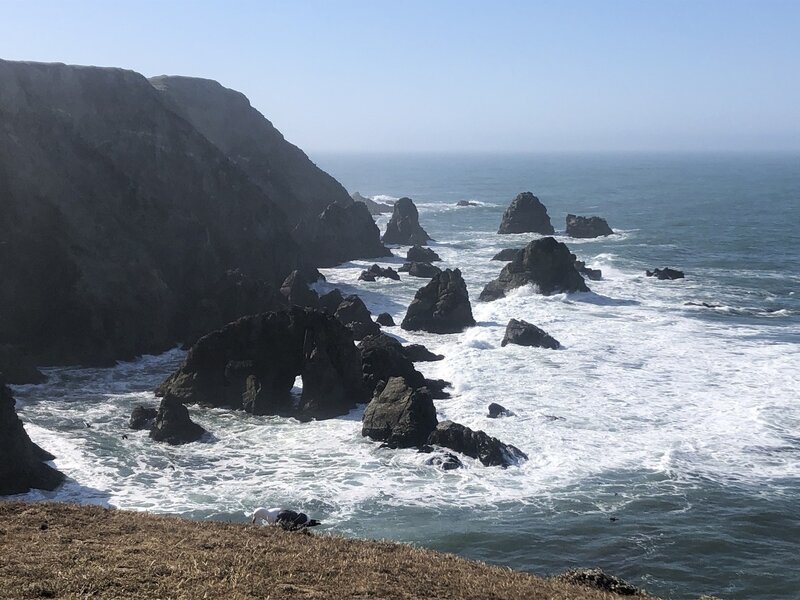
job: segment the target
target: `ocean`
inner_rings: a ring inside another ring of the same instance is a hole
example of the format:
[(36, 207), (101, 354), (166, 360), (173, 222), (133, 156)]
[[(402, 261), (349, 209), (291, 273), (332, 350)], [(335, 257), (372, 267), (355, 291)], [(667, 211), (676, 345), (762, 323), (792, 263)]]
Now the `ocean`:
[[(465, 468), (446, 472), (424, 465), (425, 456), (410, 450), (387, 450), (359, 435), (363, 407), (342, 418), (312, 423), (190, 407), (193, 418), (214, 434), (209, 441), (175, 448), (151, 442), (145, 432), (127, 431), (129, 413), (136, 403), (157, 404), (152, 391), (183, 359), (180, 349), (106, 369), (49, 368), (47, 384), (15, 387), (19, 410), (32, 439), (58, 456), (55, 464), (71, 478), (54, 493), (33, 492), (22, 498), (68, 500), (208, 519), (243, 521), (258, 505), (299, 508), (326, 523), (320, 530), (350, 536), (393, 539), (545, 575), (571, 568), (597, 566), (665, 598), (790, 599), (800, 595), (800, 156), (787, 154), (535, 155), (317, 155), (311, 157), (349, 189), (382, 200), (411, 196), (445, 266), (462, 269), (478, 325), (460, 334), (440, 335), (385, 329), (405, 342), (418, 342), (445, 356), (444, 361), (416, 364), (427, 376), (452, 381), (451, 399), (435, 401), (440, 419), (452, 419), (516, 445), (531, 457), (522, 466), (500, 469), (465, 458)], [(591, 267), (603, 269), (603, 280), (588, 283), (592, 292), (544, 297), (525, 287), (491, 304), (477, 301), (481, 288), (498, 274), (504, 263), (489, 260), (499, 249), (523, 246), (537, 235), (496, 235), (503, 211), (521, 191), (532, 191), (546, 205), (558, 238)], [(357, 275), (373, 261), (356, 261), (323, 271), (327, 280), (316, 289), (359, 293), (373, 313), (389, 312), (399, 324), (422, 280), (402, 274), (402, 281), (361, 282)], [(560, 351), (499, 345), (510, 317), (535, 323), (562, 343)], [(616, 233), (606, 238), (578, 241), (564, 236), (566, 213), (604, 216)], [(644, 270), (666, 266), (684, 270), (685, 280), (659, 281), (645, 276)], [(488, 403), (496, 401), (517, 413), (513, 418), (488, 419)], [(400, 266), (407, 248), (379, 264)], [(455, 207), (459, 200), (473, 201), (477, 206)]]

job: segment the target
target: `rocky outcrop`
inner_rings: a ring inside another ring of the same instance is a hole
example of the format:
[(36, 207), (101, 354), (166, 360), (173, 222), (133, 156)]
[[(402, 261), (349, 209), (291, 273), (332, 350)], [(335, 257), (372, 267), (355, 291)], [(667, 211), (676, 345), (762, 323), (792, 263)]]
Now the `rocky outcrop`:
[(516, 414), (498, 403), (490, 403), (488, 407), (488, 418), (497, 418), (514, 416)]
[(309, 282), (303, 272), (298, 270), (293, 270), (281, 285), (280, 292), (288, 306), (295, 306), (315, 308), (319, 303), (319, 297), (317, 293), (309, 287)]
[(530, 192), (522, 192), (514, 199), (504, 214), (498, 232), (500, 234), (531, 233), (537, 233), (545, 235), (551, 235), (555, 233), (545, 206)]
[(362, 195), (358, 192), (354, 192), (351, 196), (355, 202), (361, 202), (365, 204), (372, 215), (377, 215), (387, 213), (391, 213), (393, 210), (393, 206), (389, 204), (377, 202), (370, 198)]
[(392, 377), (388, 381), (382, 391), (374, 397), (367, 407), (363, 417), (362, 435), (377, 441), (383, 441), (391, 447), (412, 447), (424, 444), (437, 424), (436, 411), (431, 397), (425, 388), (413, 388), (401, 377)]
[(587, 267), (584, 261), (577, 260), (577, 258), (573, 253), (573, 257), (575, 257), (574, 264), (576, 270), (582, 275), (589, 279), (594, 281), (598, 281), (602, 279), (602, 271), (599, 269), (595, 269)]
[(373, 264), (369, 269), (362, 271), (358, 279), (365, 281), (375, 281), (378, 277), (391, 279), (398, 281), (400, 280), (400, 275), (391, 267), (381, 267), (377, 264)]
[(684, 273), (682, 271), (674, 269), (668, 267), (662, 268), (664, 269), (656, 268), (652, 271), (648, 270), (646, 272), (647, 277), (655, 277), (660, 280), (670, 280), (681, 279), (685, 277)]
[(399, 270), (401, 272), (407, 272), (412, 276), (422, 278), (426, 278), (430, 279), (442, 271), (440, 268), (429, 263), (412, 262), (410, 263), (404, 263)]
[(607, 574), (600, 569), (594, 569), (578, 569), (570, 570), (557, 576), (557, 580), (565, 583), (587, 587), (599, 590), (619, 596), (645, 596), (646, 592), (615, 576)]
[(157, 408), (140, 405), (136, 405), (132, 411), (129, 420), (128, 428), (135, 430), (148, 430), (152, 428), (158, 415), (158, 410)]
[(380, 313), (376, 319), (376, 321), (379, 325), (387, 327), (392, 327), (396, 325), (393, 318), (389, 313), (383, 312), (385, 313)]
[(502, 261), (507, 262), (513, 261), (516, 257), (523, 249), (521, 248), (509, 248), (502, 250), (493, 256), (492, 260)]
[(334, 314), (341, 303), (343, 302), (344, 298), (341, 292), (337, 287), (329, 292), (322, 294), (319, 298), (318, 307), (322, 310), (331, 314)]
[(478, 203), (466, 200), (461, 200), (456, 203), (457, 208), (458, 207), (469, 207), (478, 206)]
[[(349, 329), (331, 315), (310, 309), (293, 308), (286, 311), (269, 312), (240, 319), (201, 338), (189, 351), (183, 365), (160, 386), (158, 394), (176, 396), (181, 402), (246, 410), (255, 414), (289, 414), (304, 418), (327, 418), (344, 414), (369, 397), (362, 380), (361, 358)], [(290, 394), (297, 375), (303, 378), (303, 390), (298, 402)]]
[(418, 344), (411, 344), (403, 348), (405, 355), (413, 362), (431, 362), (443, 360), (445, 356), (436, 354), (427, 349), (424, 345)]
[(15, 410), (15, 401), (10, 390), (0, 377), (0, 496), (29, 492), (30, 488), (49, 490), (54, 490), (64, 481), (64, 474), (43, 462), (55, 458), (30, 440)]
[(578, 238), (593, 238), (611, 235), (615, 232), (609, 226), (605, 219), (596, 216), (586, 217), (568, 214), (566, 218), (566, 234), (571, 237)]
[(408, 330), (422, 330), (434, 333), (454, 333), (462, 331), (466, 328), (475, 325), (466, 285), (460, 271), (448, 269), (434, 276), (430, 283), (418, 290), (401, 324), (402, 328)]
[(38, 384), (43, 382), (47, 379), (42, 372), (38, 369), (32, 359), (24, 354), (20, 349), (9, 344), (0, 344), (0, 379), (4, 379), (9, 384), (15, 385), (34, 384)]
[(438, 424), (428, 439), (428, 444), (442, 446), (479, 460), (486, 466), (500, 466), (505, 467), (518, 464), (521, 460), (527, 460), (527, 455), (513, 445), (507, 445), (482, 431), (474, 431), (463, 425), (449, 421), (443, 421)]
[(406, 260), (409, 262), (418, 262), (429, 263), (438, 261), (442, 260), (435, 251), (429, 248), (418, 245), (413, 245), (407, 252)]
[(504, 337), (500, 345), (504, 347), (509, 343), (524, 346), (540, 347), (550, 349), (556, 349), (560, 348), (560, 343), (543, 330), (523, 320), (511, 319), (507, 325)]
[(367, 336), (379, 333), (380, 328), (376, 323), (372, 321), (371, 314), (369, 310), (358, 295), (349, 295), (343, 299), (335, 312), (335, 317), (351, 331), (355, 340), (361, 340)]
[(371, 392), (377, 388), (381, 382), (386, 383), (391, 377), (400, 377), (411, 387), (415, 389), (425, 386), (426, 382), (422, 374), (416, 370), (411, 359), (406, 353), (401, 343), (394, 337), (381, 333), (364, 338), (358, 345), (361, 355), (363, 378), (367, 389)]
[(165, 442), (172, 445), (179, 445), (198, 441), (207, 432), (204, 428), (191, 420), (188, 410), (181, 400), (173, 396), (167, 395), (162, 400), (155, 419), (149, 434), (150, 438), (156, 441)]
[(540, 294), (547, 295), (564, 292), (589, 291), (582, 276), (575, 269), (574, 258), (565, 244), (558, 242), (553, 237), (545, 237), (531, 242), (515, 257), (513, 261), (505, 266), (497, 279), (489, 283), (481, 293), (480, 299), (489, 301), (504, 297), (509, 290), (532, 283)]
[(425, 460), (425, 464), (429, 466), (434, 466), (446, 471), (462, 468), (463, 464), (457, 456), (449, 452), (443, 452), (439, 453), (433, 453), (432, 456)]
[(412, 200), (405, 197), (400, 199), (395, 203), (392, 216), (387, 226), (386, 231), (383, 236), (383, 242), (387, 244), (414, 245), (423, 245), (432, 239), (420, 225), (418, 211)]

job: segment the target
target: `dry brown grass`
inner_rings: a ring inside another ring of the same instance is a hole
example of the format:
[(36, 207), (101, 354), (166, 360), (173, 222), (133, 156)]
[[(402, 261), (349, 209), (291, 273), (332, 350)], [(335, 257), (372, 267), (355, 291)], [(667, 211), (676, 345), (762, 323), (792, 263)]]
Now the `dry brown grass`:
[(67, 504), (0, 502), (0, 598), (280, 598), (424, 599), (608, 599), (620, 597), (401, 544), (345, 539), (333, 536), (286, 532), (276, 528), (186, 520), (178, 518)]

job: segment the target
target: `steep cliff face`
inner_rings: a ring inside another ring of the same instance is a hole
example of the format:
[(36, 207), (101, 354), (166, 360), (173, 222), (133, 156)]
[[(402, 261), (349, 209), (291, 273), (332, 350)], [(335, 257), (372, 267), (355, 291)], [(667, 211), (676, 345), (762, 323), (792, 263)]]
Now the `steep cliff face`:
[(1, 342), (27, 347), (44, 363), (100, 363), (164, 349), (182, 338), (194, 313), (198, 312), (229, 269), (266, 285), (278, 282), (302, 261), (284, 214), (256, 184), (217, 147), (170, 107), (164, 96), (139, 74), (125, 70), (0, 61), (0, 338)]

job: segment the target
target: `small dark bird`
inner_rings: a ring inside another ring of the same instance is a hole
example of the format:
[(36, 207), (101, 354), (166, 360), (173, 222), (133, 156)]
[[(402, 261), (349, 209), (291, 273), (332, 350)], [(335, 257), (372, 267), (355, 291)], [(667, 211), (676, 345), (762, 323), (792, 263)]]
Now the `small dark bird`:
[(615, 522), (619, 519), (616, 517), (611, 517), (609, 519), (611, 522)]
[(122, 437), (123, 440), (125, 440), (129, 439), (127, 435), (128, 434), (123, 434)]

